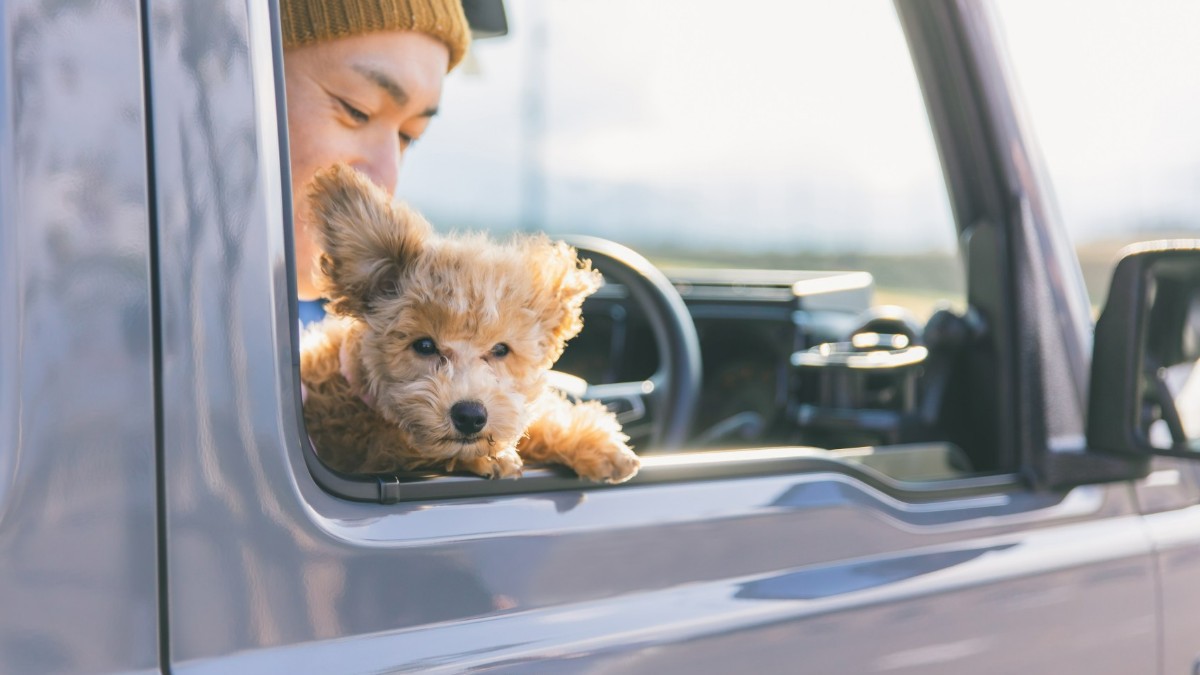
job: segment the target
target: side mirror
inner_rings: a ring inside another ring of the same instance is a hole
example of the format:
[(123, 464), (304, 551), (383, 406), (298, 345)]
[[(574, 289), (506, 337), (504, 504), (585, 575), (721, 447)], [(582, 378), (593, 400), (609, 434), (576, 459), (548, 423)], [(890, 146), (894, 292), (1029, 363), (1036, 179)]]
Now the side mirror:
[(1200, 240), (1147, 242), (1126, 249), (1113, 274), (1108, 299), (1095, 329), (1087, 432), (1089, 448), (1126, 453), (1200, 457)]

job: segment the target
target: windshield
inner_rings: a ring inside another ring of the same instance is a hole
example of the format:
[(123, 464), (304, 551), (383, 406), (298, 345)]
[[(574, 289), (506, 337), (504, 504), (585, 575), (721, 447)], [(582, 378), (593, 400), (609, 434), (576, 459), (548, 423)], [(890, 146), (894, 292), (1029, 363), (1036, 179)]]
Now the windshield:
[(748, 1), (732, 5), (701, 0), (572, 0), (568, 2), (508, 1), (509, 36), (474, 43), (468, 62), (447, 80), (439, 117), (407, 158), (398, 191), (443, 230), (538, 231), (597, 235), (631, 246), (665, 268), (709, 267), (868, 271), (875, 279), (875, 304), (900, 304), (924, 319), (940, 304), (962, 305), (962, 280), (948, 202), (915, 75), (891, 3), (865, 3)]

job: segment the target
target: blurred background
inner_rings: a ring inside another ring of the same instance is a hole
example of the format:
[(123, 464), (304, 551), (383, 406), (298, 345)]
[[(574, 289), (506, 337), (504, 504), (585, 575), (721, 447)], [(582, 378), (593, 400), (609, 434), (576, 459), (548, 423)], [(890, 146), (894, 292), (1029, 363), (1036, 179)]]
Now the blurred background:
[[(924, 318), (938, 305), (962, 305), (962, 273), (945, 189), (915, 76), (891, 2), (653, 0), (507, 0), (509, 35), (475, 43), (469, 61), (447, 80), (439, 117), (407, 157), (398, 194), (424, 212), (440, 229), (525, 230), (599, 235), (630, 245), (662, 266), (866, 270), (876, 277), (876, 303), (898, 303)], [(1126, 1), (998, 0), (997, 18), (1057, 195), (1058, 208), (1081, 258), (1094, 305), (1101, 304), (1118, 249), (1128, 242), (1172, 236), (1200, 236), (1200, 78), (1200, 4), (1192, 0)]]

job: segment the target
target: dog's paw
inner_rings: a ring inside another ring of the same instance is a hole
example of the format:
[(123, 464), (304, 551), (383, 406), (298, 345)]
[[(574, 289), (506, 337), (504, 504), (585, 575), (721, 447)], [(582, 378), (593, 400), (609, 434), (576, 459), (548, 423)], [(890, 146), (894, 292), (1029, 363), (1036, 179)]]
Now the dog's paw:
[(517, 478), (522, 475), (523, 461), (514, 448), (507, 448), (492, 455), (466, 460), (460, 463), (461, 467), (473, 473), (490, 479), (507, 478)]
[(624, 442), (615, 442), (605, 447), (579, 451), (572, 456), (571, 467), (580, 477), (588, 480), (613, 484), (624, 482), (636, 475), (640, 467), (640, 459)]
[(491, 478), (517, 478), (522, 475), (523, 465), (523, 460), (519, 455), (515, 447), (509, 447), (499, 452), (492, 458), (493, 462), (494, 472)]

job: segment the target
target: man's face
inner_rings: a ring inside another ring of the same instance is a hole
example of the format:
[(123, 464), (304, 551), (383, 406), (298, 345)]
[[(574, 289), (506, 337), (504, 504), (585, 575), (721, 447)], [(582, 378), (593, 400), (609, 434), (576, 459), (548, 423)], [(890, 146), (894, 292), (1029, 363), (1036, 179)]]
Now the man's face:
[(312, 281), (313, 260), (318, 251), (309, 226), (309, 208), (305, 197), (311, 177), (320, 169), (339, 162), (354, 166), (391, 194), (395, 191), (401, 159), (408, 146), (423, 134), (438, 105), (450, 54), (446, 45), (422, 33), (408, 31), (370, 33), (286, 50), (285, 55), (285, 76), (295, 218), (295, 238), (298, 296), (304, 300), (318, 297)]

